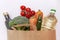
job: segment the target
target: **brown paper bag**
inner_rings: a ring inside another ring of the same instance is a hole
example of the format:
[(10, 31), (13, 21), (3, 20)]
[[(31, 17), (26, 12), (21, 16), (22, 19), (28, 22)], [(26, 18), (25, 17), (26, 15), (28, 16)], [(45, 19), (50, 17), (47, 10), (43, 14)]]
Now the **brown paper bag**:
[(8, 40), (56, 40), (56, 34), (55, 30), (42, 31), (23, 31), (11, 30), (6, 31), (8, 32)]

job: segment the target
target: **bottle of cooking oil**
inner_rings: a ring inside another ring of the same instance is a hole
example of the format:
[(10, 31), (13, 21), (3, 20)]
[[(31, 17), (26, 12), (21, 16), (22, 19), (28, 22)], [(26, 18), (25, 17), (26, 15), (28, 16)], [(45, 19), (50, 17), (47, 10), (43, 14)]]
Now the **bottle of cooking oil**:
[(50, 12), (50, 14), (46, 17), (44, 18), (42, 26), (44, 31), (45, 30), (48, 29), (46, 30), (51, 29), (55, 29), (55, 26), (57, 22), (57, 20), (55, 16), (56, 9), (55, 11), (55, 9), (51, 9)]

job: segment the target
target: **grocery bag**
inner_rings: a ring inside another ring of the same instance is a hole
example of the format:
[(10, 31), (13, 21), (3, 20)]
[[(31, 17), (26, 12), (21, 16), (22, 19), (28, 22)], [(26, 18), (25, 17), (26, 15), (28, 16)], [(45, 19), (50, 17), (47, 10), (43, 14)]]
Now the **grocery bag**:
[(56, 40), (56, 30), (50, 30), (46, 31), (48, 30), (44, 31), (23, 31), (11, 30), (7, 30), (8, 40)]

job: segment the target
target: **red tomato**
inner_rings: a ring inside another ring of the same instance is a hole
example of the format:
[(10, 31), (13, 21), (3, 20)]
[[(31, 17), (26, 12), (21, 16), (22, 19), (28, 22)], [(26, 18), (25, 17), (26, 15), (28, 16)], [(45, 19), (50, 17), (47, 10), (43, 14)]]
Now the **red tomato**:
[(21, 16), (25, 16), (26, 15), (24, 11), (22, 11), (21, 14)]
[(26, 13), (26, 18), (30, 19), (29, 18), (31, 17), (29, 13), (27, 15)]
[(32, 10), (30, 8), (26, 8), (26, 11), (29, 12)]
[(30, 15), (32, 16), (35, 15), (35, 11), (31, 11)]
[(23, 4), (20, 8), (21, 10), (25, 10), (26, 8)]

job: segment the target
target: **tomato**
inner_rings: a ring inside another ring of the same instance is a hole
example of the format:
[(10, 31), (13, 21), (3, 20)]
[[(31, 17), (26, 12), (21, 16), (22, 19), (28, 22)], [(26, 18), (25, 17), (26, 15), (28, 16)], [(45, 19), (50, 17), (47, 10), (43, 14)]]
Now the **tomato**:
[(26, 8), (26, 11), (29, 12), (32, 10), (30, 8)]
[(21, 10), (25, 10), (26, 8), (23, 4), (20, 8)]
[(26, 13), (26, 18), (30, 19), (29, 18), (31, 17), (29, 13), (27, 15)]
[(22, 11), (21, 14), (21, 16), (25, 16), (26, 15), (24, 11)]
[(30, 15), (32, 16), (35, 15), (35, 11), (31, 11)]

